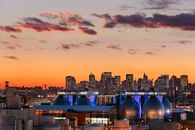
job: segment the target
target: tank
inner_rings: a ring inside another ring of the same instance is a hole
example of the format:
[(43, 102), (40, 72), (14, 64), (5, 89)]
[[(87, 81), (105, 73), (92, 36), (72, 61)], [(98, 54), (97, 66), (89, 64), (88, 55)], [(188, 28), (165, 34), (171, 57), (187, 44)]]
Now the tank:
[(89, 99), (86, 95), (81, 95), (78, 100), (76, 104), (77, 105), (92, 105)]
[(136, 100), (134, 100), (131, 96), (127, 96), (126, 98), (122, 103), (120, 108), (120, 112), (121, 118), (126, 119), (132, 119), (139, 118), (139, 114), (140, 110), (138, 109), (140, 109), (139, 105)]
[(162, 119), (164, 116), (164, 107), (163, 105), (156, 96), (151, 96), (144, 105), (143, 108), (143, 112), (144, 116), (145, 116), (150, 119)]
[(170, 114), (171, 116), (172, 110), (172, 106), (168, 99), (165, 97), (163, 97), (162, 102), (162, 103), (164, 107), (165, 117), (169, 116)]
[(70, 105), (70, 103), (68, 97), (66, 97), (63, 95), (59, 95), (54, 102), (53, 105)]

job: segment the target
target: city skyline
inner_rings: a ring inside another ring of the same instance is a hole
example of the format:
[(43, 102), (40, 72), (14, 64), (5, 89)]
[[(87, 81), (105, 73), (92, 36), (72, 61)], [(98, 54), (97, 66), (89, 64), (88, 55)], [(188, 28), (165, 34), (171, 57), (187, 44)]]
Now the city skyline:
[(190, 82), (195, 82), (195, 60), (194, 62), (195, 37), (194, 33), (195, 29), (195, 8), (193, 7), (195, 1), (191, 0), (129, 0), (119, 0), (96, 1), (86, 0), (84, 3), (82, 0), (74, 1), (67, 0), (65, 1), (33, 0), (21, 0), (17, 1), (9, 0), (0, 0), (0, 13), (1, 17), (0, 24), (0, 87), (4, 86), (4, 81), (7, 80), (18, 86), (50, 85), (63, 86), (65, 76), (70, 74), (75, 76), (79, 81), (88, 79), (88, 74), (92, 72), (100, 79), (101, 72), (110, 71), (115, 75), (120, 75), (124, 79), (126, 73), (133, 73), (136, 78), (141, 77), (145, 72), (151, 79), (156, 79), (160, 74), (178, 75), (187, 74)]
[[(130, 82), (132, 82), (136, 81), (136, 83), (139, 82), (140, 79), (144, 79), (144, 78), (146, 75), (148, 79), (146, 80), (151, 81), (152, 84), (150, 84), (154, 86), (152, 87), (155, 87), (155, 82), (160, 78), (165, 76), (169, 79), (166, 80), (171, 80), (172, 77), (181, 78), (183, 76), (187, 77), (187, 82), (191, 84), (194, 84), (194, 82), (192, 82), (189, 80), (190, 78), (189, 76), (185, 74), (177, 75), (161, 74), (154, 78), (152, 78), (146, 73), (144, 73), (138, 77), (137, 77), (132, 73), (125, 73), (124, 75), (114, 74), (113, 72), (106, 71), (102, 72), (97, 76), (96, 74), (95, 74), (91, 72), (88, 74), (86, 79), (78, 79), (77, 76), (71, 74), (65, 75), (62, 82), (64, 83), (58, 83), (61, 85), (55, 84), (45, 84), (47, 83), (30, 85), (20, 84), (15, 84), (14, 82), (7, 80), (6, 80), (0, 85), (0, 89), (3, 89), (7, 83), (12, 86), (19, 87), (35, 87), (39, 86), (44, 87), (51, 87), (51, 86), (67, 88), (67, 84), (66, 80), (68, 80), (65, 78), (70, 77), (72, 81), (73, 78), (75, 81), (75, 85), (78, 85), (84, 81), (84, 82), (86, 81), (90, 83), (90, 79), (92, 75), (94, 77), (92, 77), (95, 82), (99, 82), (100, 83), (102, 79), (102, 76), (106, 73), (111, 76), (112, 80), (116, 79), (114, 78), (119, 78), (119, 81), (114, 81), (112, 82), (117, 82), (121, 85), (127, 81), (125, 80), (130, 80), (127, 78), (132, 78), (133, 81)], [(113, 86), (115, 86), (114, 83)]]

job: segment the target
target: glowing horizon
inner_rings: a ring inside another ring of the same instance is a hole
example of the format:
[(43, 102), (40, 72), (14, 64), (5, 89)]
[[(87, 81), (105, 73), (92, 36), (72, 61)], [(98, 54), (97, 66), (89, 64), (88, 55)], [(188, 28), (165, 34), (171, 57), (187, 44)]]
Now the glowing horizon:
[(101, 0), (95, 1), (87, 0), (83, 2), (82, 0), (74, 1), (68, 0), (64, 1), (34, 0), (35, 1), (27, 0), (14, 1), (12, 0), (2, 0), (0, 3), (0, 13), (1, 17), (0, 24), (0, 77), (0, 87), (4, 87), (4, 81), (8, 80), (12, 85), (21, 86), (49, 85), (64, 86), (65, 76), (69, 74), (74, 75), (78, 81), (88, 79), (88, 73), (93, 72), (99, 81), (101, 72), (110, 71), (115, 75), (121, 75), (123, 80), (126, 73), (130, 73), (134, 74), (136, 79), (147, 73), (150, 79), (155, 79), (162, 74), (166, 74), (179, 76), (185, 74), (189, 76), (189, 82), (195, 82), (195, 62), (194, 58), (195, 54), (195, 18), (194, 7), (195, 1), (191, 0), (186, 1), (184, 0), (133, 0), (129, 1), (123, 0), (109, 0), (105, 1)]

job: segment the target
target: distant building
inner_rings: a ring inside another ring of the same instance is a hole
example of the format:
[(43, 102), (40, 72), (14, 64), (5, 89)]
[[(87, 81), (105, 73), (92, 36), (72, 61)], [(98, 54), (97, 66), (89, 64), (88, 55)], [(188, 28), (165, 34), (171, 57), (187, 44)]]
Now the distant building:
[(126, 80), (130, 81), (128, 82), (133, 82), (134, 78), (134, 75), (132, 74), (126, 74)]
[(126, 74), (126, 87), (132, 87), (133, 79), (134, 78), (133, 74)]
[(5, 88), (9, 87), (9, 81), (5, 81)]
[(120, 86), (121, 80), (121, 76), (117, 75), (114, 77), (114, 85), (118, 87)]
[(21, 97), (17, 95), (16, 94), (16, 88), (12, 87), (7, 87), (5, 91), (6, 91), (6, 107), (9, 109), (17, 109), (21, 107)]
[(90, 73), (89, 76), (89, 82), (90, 84), (94, 84), (96, 80), (95, 79), (95, 75), (92, 73)]
[(74, 88), (76, 85), (76, 80), (74, 76), (66, 76), (66, 88), (69, 89)]
[(149, 91), (150, 89), (151, 86), (152, 88), (152, 80), (149, 80), (147, 74), (146, 76), (145, 72), (142, 79), (138, 79), (138, 83), (139, 89), (143, 91), (144, 90), (145, 91)]
[(179, 90), (184, 91), (185, 89), (186, 87), (187, 89), (188, 83), (188, 75), (181, 75), (180, 78), (180, 85)]
[(163, 75), (159, 76), (155, 82), (155, 85), (159, 91), (163, 91), (169, 89), (169, 75)]
[(105, 88), (111, 87), (113, 85), (112, 82), (112, 72), (103, 72), (101, 75), (101, 81), (100, 82), (102, 87)]
[(175, 76), (173, 76), (170, 78), (169, 85), (169, 91), (167, 91), (168, 96), (171, 97), (172, 101), (174, 101), (174, 104), (176, 104), (177, 100), (176, 102), (176, 98), (178, 94), (178, 89), (180, 85), (180, 79)]

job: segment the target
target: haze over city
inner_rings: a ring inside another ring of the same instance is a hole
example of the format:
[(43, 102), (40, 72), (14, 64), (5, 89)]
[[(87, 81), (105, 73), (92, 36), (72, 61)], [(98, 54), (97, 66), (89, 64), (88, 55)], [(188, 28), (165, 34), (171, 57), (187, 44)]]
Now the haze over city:
[(58, 1), (42, 0), (20, 0), (16, 1), (10, 0), (0, 0), (0, 14), (1, 18), (0, 23), (0, 87), (4, 87), (4, 81), (7, 80), (12, 84), (19, 86), (49, 85), (64, 86), (64, 80), (66, 75), (74, 75), (78, 81), (88, 79), (88, 74), (92, 72), (100, 79), (101, 72), (110, 71), (115, 75), (121, 75), (124, 80), (125, 73), (133, 73), (137, 79), (145, 73), (152, 79), (156, 79), (161, 74), (177, 75), (188, 74), (190, 82), (195, 82), (195, 62), (194, 58), (195, 52), (195, 25), (194, 0), (109, 0), (104, 1), (102, 0), (79, 0), (75, 1), (65, 0)]

